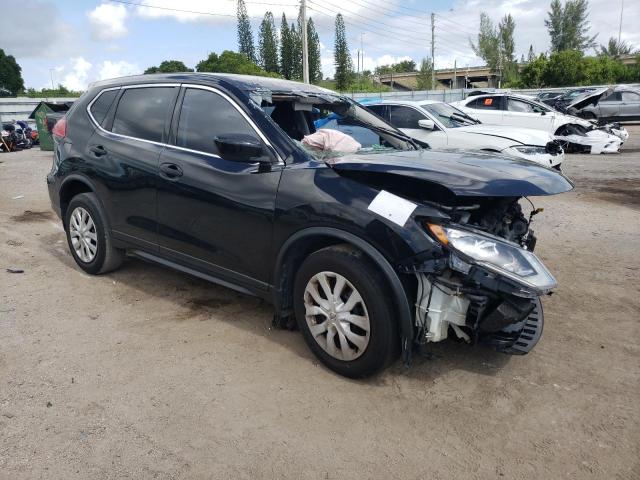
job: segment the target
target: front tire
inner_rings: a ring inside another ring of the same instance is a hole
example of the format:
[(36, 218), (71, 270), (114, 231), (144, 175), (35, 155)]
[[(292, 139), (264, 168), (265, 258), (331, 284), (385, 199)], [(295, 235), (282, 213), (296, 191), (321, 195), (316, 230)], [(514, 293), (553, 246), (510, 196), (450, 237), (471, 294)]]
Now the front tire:
[(319, 360), (331, 370), (350, 378), (360, 378), (372, 375), (388, 365), (398, 354), (400, 342), (393, 316), (393, 308), (388, 296), (384, 292), (389, 290), (382, 275), (362, 252), (347, 245), (340, 245), (326, 248), (313, 253), (304, 261), (296, 275), (294, 290), (294, 306), (297, 321), (306, 343)]
[(122, 263), (124, 256), (123, 252), (113, 247), (111, 233), (107, 226), (106, 216), (95, 193), (83, 193), (73, 197), (66, 210), (64, 225), (67, 236), (68, 243), (71, 253), (79, 267), (89, 274), (101, 274), (117, 269)]

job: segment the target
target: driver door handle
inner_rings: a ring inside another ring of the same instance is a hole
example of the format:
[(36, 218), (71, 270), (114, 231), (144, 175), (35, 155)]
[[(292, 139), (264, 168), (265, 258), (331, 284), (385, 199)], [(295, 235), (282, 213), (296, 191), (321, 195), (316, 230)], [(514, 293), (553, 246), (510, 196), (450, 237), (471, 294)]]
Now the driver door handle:
[(94, 156), (99, 157), (106, 155), (107, 153), (106, 149), (101, 145), (94, 145), (90, 147), (89, 148), (90, 152), (92, 152)]
[(181, 177), (183, 174), (182, 168), (176, 164), (170, 163), (162, 163), (160, 166), (160, 172), (165, 176), (171, 179)]

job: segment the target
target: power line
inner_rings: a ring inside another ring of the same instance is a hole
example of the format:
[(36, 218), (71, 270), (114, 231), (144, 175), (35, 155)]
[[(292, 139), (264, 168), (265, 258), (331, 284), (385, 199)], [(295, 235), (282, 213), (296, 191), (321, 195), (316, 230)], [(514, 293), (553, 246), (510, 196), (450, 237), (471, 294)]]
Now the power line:
[[(164, 10), (180, 13), (188, 13), (192, 14), (222, 17), (229, 17), (236, 18), (237, 14), (225, 14), (210, 12), (206, 12), (166, 7), (141, 3), (130, 2), (123, 0), (110, 0), (111, 2), (116, 3), (133, 6)], [(289, 6), (299, 6), (296, 4), (277, 4), (271, 3), (249, 2), (244, 3), (286, 7)], [(255, 16), (247, 16), (250, 18), (259, 19), (263, 19), (263, 17)]]
[(459, 22), (451, 20), (441, 14), (436, 14), (436, 15), (439, 19), (452, 25), (458, 28), (462, 26), (462, 27), (474, 30), (478, 28), (477, 26), (473, 26)]
[[(408, 35), (405, 30), (400, 27), (396, 27), (385, 23), (373, 18), (363, 15), (357, 13), (350, 10), (345, 9), (342, 7), (329, 2), (324, 2), (332, 7), (343, 11), (339, 12), (335, 10), (332, 10), (327, 7), (323, 5), (320, 5), (310, 0), (313, 5), (324, 8), (337, 14), (343, 12), (365, 20), (358, 20), (359, 22), (364, 23), (373, 27), (374, 28), (378, 28), (381, 26), (386, 27), (386, 31), (395, 35)], [(421, 37), (417, 37), (420, 39)]]
[[(389, 9), (370, 4), (367, 3), (361, 0), (351, 0), (351, 2), (363, 7), (376, 11), (383, 14), (394, 13), (399, 13), (402, 15), (406, 15), (393, 9)], [(414, 19), (403, 16), (402, 18), (404, 22), (411, 22), (419, 26), (424, 27), (424, 21)], [(396, 16), (394, 17), (393, 16), (389, 18), (400, 18)]]
[[(356, 28), (358, 28), (386, 38), (389, 38), (397, 41), (399, 40), (407, 44), (419, 47), (420, 48), (424, 48), (424, 44), (418, 44), (401, 38), (399, 39), (397, 34), (393, 32), (387, 32), (391, 34), (390, 35), (383, 33), (385, 30), (380, 31), (371, 29), (369, 24), (363, 23), (354, 23), (357, 21), (353, 21), (345, 19), (344, 22)], [(319, 8), (323, 8), (335, 14), (339, 13), (326, 7), (317, 5), (318, 4), (313, 3), (312, 6), (307, 5), (307, 8), (328, 17), (333, 18), (333, 15), (327, 13), (321, 10), (316, 9)]]
[[(423, 14), (427, 13), (425, 11), (401, 5), (397, 5), (397, 8), (402, 9), (409, 11), (416, 12)], [(367, 3), (369, 2), (364, 2)]]
[[(358, 29), (373, 33), (382, 37), (389, 38), (394, 40), (399, 40), (411, 45), (417, 46), (419, 44), (399, 39), (398, 36), (392, 33), (392, 35), (388, 35), (377, 30), (372, 30), (371, 28), (367, 28), (368, 24), (361, 24), (353, 22), (345, 19), (344, 23)], [(332, 14), (327, 13), (317, 9), (318, 5), (313, 4), (313, 6), (306, 5), (308, 9), (325, 16), (331, 18), (335, 18)], [(326, 9), (334, 13), (338, 13), (334, 10)], [(322, 8), (327, 8), (325, 7), (319, 7)], [(424, 45), (420, 45), (421, 47)]]

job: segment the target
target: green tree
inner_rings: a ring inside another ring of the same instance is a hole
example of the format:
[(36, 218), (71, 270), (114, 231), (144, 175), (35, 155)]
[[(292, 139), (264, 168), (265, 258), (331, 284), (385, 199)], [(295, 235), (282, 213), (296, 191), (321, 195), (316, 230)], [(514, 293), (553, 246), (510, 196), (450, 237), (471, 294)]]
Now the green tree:
[(487, 13), (481, 11), (480, 16), (480, 27), (478, 35), (477, 44), (471, 42), (471, 46), (475, 53), (485, 61), (492, 72), (499, 75), (501, 80), (511, 83), (515, 82), (518, 73), (517, 66), (514, 55), (515, 49), (514, 35), (515, 23), (512, 16), (508, 14), (504, 16), (496, 28)]
[(417, 90), (433, 90), (432, 78), (432, 74), (433, 66), (431, 58), (423, 58), (421, 62), (419, 71), (417, 78)]
[(530, 45), (527, 58), (527, 63), (534, 61), (536, 58), (534, 50), (532, 45)]
[(334, 53), (335, 75), (336, 87), (339, 91), (343, 91), (347, 89), (351, 83), (353, 78), (353, 65), (347, 42), (344, 20), (341, 14), (337, 14), (335, 21), (335, 34)]
[(601, 44), (598, 50), (598, 55), (605, 56), (614, 58), (618, 58), (622, 55), (627, 55), (633, 53), (633, 47), (627, 43), (623, 40), (619, 41), (614, 37), (610, 37), (607, 45), (603, 45)]
[(309, 73), (309, 81), (312, 83), (317, 84), (322, 78), (321, 54), (319, 37), (312, 18), (309, 18), (307, 24), (308, 59)]
[(524, 88), (540, 88), (545, 86), (545, 76), (548, 64), (548, 60), (545, 54), (541, 54), (537, 57), (530, 58), (520, 73), (520, 85)]
[(580, 85), (584, 79), (583, 66), (583, 53), (578, 50), (564, 50), (559, 52), (555, 52), (551, 54), (545, 71), (544, 78), (545, 85), (552, 87), (558, 86), (575, 85)]
[(292, 47), (292, 79), (297, 80), (302, 80), (303, 75), (302, 56), (302, 35), (301, 18), (299, 15), (297, 29), (295, 24), (291, 22), (290, 29), (290, 36)]
[(416, 70), (416, 62), (412, 60), (403, 60), (401, 61), (396, 63), (393, 67), (395, 72), (400, 73), (404, 73), (415, 72)]
[(282, 16), (280, 32), (280, 72), (283, 77), (287, 79), (293, 78), (294, 68), (294, 41), (285, 15), (283, 12)]
[(278, 45), (278, 41), (274, 18), (272, 12), (268, 11), (265, 14), (260, 26), (259, 37), (259, 49), (260, 65), (265, 71), (270, 72), (279, 73)]
[(515, 23), (511, 14), (508, 14), (503, 17), (498, 26), (498, 32), (500, 43), (500, 48), (499, 52), (502, 57), (502, 81), (507, 84), (512, 84), (517, 81), (518, 73), (518, 68), (515, 56), (515, 43), (514, 39)]
[(11, 93), (16, 94), (24, 90), (24, 82), (21, 73), (21, 68), (12, 55), (6, 55), (4, 50), (0, 49), (0, 88), (4, 88), (10, 91)]
[(277, 77), (278, 74), (264, 71), (256, 64), (252, 62), (247, 58), (246, 54), (225, 50), (219, 55), (211, 52), (207, 58), (199, 62), (196, 66), (196, 72), (203, 72), (232, 73), (240, 74)]
[(162, 62), (161, 62), (159, 66), (154, 66), (147, 68), (144, 72), (144, 74), (163, 73), (193, 72), (193, 69), (188, 68), (182, 61), (174, 60), (167, 60)]
[(237, 16), (238, 24), (237, 28), (238, 40), (238, 46), (239, 52), (245, 55), (251, 62), (255, 63), (257, 62), (251, 26), (244, 0), (237, 0)]
[(470, 42), (472, 48), (476, 55), (483, 59), (492, 72), (497, 72), (499, 68), (500, 58), (500, 41), (499, 34), (488, 14), (480, 12), (480, 26), (477, 40), (477, 44)]
[(416, 72), (416, 65), (415, 61), (411, 60), (404, 60), (399, 62), (392, 64), (377, 66), (375, 69), (375, 73), (378, 75), (393, 73), (401, 73)]
[(563, 7), (559, 0), (552, 0), (545, 24), (549, 32), (551, 43), (551, 52), (559, 52), (565, 50), (575, 50), (584, 51), (596, 45), (595, 40), (597, 34), (593, 36), (589, 36), (590, 24), (588, 20), (588, 0), (567, 0)]

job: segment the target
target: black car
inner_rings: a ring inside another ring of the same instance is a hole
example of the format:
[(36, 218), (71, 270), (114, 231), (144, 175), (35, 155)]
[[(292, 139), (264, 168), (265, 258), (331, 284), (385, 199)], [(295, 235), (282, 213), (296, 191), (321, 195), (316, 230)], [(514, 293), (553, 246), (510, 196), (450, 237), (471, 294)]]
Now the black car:
[(550, 106), (554, 106), (555, 102), (562, 96), (566, 93), (566, 90), (554, 91), (550, 91), (542, 92), (538, 93), (536, 97), (539, 101), (544, 103)]
[[(94, 83), (54, 128), (56, 143), (53, 165), (47, 179), (52, 206), (63, 221), (73, 259), (86, 273), (99, 274), (118, 268), (126, 254), (152, 261), (273, 302), (276, 323), (281, 326), (298, 325), (309, 347), (326, 366), (346, 376), (361, 377), (378, 371), (400, 354), (407, 365), (416, 346), (445, 339), (450, 332), (464, 342), (488, 344), (506, 353), (528, 353), (541, 335), (543, 320), (539, 297), (551, 291), (557, 283), (533, 252), (536, 239), (518, 202), (519, 198), (570, 191), (572, 184), (560, 173), (526, 161), (481, 153), (437, 152), (422, 148), (404, 134), (348, 98), (319, 87), (270, 78), (196, 73), (137, 76)], [(309, 149), (301, 140), (315, 130), (315, 122), (332, 115), (370, 133), (371, 142), (352, 154)]]
[(557, 110), (561, 112), (566, 112), (567, 107), (578, 97), (589, 92), (596, 90), (596, 87), (582, 87), (578, 88), (574, 88), (555, 98), (552, 103), (545, 102)]

